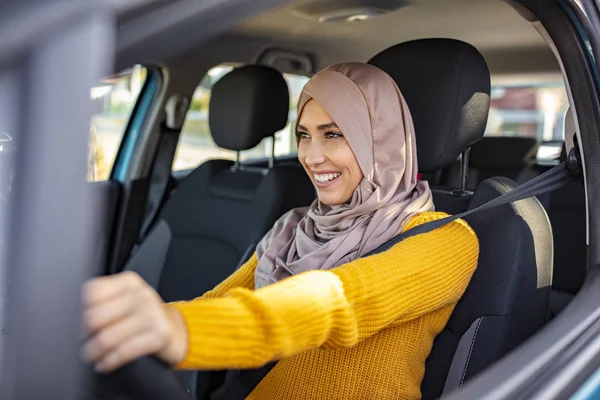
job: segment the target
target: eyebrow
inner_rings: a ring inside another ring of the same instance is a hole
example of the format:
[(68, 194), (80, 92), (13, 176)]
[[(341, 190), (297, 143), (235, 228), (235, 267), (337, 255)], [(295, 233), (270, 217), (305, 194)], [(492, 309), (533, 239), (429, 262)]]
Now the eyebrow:
[[(331, 123), (319, 125), (317, 127), (318, 130), (325, 130), (335, 128), (339, 128), (336, 126), (338, 125), (333, 122), (331, 122)], [(308, 129), (302, 125), (298, 123), (297, 128), (299, 130), (309, 131), (308, 130)]]
[(326, 130), (334, 128), (338, 128), (336, 124), (333, 122), (331, 122), (331, 123), (319, 125), (317, 128), (319, 130)]

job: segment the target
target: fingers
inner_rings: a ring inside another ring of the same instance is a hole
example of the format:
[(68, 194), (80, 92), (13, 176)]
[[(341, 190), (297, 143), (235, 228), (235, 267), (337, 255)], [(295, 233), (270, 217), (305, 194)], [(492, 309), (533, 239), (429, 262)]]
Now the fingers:
[(96, 363), (109, 353), (117, 348), (120, 344), (125, 342), (136, 335), (143, 333), (145, 326), (143, 318), (132, 316), (107, 327), (99, 332), (88, 340), (84, 346), (83, 351), (84, 360), (90, 363)]
[(135, 294), (129, 293), (125, 293), (120, 296), (116, 296), (108, 299), (103, 302), (87, 308), (84, 313), (84, 321), (86, 332), (89, 334), (96, 332), (124, 318), (131, 313), (134, 306)]
[(114, 297), (127, 292), (133, 287), (137, 286), (142, 279), (136, 274), (132, 272), (123, 272), (125, 273), (95, 278), (85, 283), (83, 290), (83, 300), (85, 306), (91, 306), (95, 304), (100, 303)]
[(91, 336), (84, 346), (82, 356), (88, 362), (95, 363), (98, 371), (109, 372), (137, 358), (151, 354), (155, 354), (166, 360), (178, 360), (184, 357), (187, 343), (187, 332), (184, 324), (172, 317), (158, 294), (135, 273), (123, 273), (107, 277), (97, 278), (85, 285), (83, 295), (85, 304), (84, 319), (86, 330)]
[(124, 342), (104, 356), (100, 361), (95, 364), (95, 371), (102, 373), (109, 373), (141, 357), (156, 353), (157, 349), (161, 346), (160, 340), (154, 335), (150, 333), (145, 333), (143, 334), (134, 336), (131, 339)]
[(152, 301), (152, 292), (147, 284), (135, 273), (129, 272), (110, 276), (97, 278), (87, 283), (83, 292), (85, 312), (84, 313), (84, 319), (85, 327), (88, 333), (93, 333), (125, 317), (129, 314), (143, 312), (139, 308)]

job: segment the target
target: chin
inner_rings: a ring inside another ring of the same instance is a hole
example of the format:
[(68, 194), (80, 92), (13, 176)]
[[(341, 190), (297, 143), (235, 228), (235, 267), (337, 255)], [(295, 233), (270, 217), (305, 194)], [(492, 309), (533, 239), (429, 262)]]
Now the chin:
[(331, 206), (335, 206), (343, 204), (347, 202), (345, 201), (339, 197), (327, 196), (318, 196), (320, 202), (326, 205)]

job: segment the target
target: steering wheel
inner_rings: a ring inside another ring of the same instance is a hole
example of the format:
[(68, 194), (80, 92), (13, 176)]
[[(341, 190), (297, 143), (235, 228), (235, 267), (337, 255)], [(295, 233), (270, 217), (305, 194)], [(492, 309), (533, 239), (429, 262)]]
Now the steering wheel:
[(95, 391), (99, 398), (104, 399), (109, 399), (122, 398), (140, 400), (193, 400), (192, 396), (188, 392), (179, 381), (174, 371), (166, 364), (157, 358), (148, 356), (136, 360), (109, 374), (97, 374)]

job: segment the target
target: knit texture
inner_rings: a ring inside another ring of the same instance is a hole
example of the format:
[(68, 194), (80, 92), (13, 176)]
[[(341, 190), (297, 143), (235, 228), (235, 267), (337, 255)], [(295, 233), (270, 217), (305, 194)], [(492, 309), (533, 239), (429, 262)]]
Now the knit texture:
[[(406, 239), (385, 252), (356, 260), (329, 271), (309, 271), (254, 291), (254, 273), (257, 263), (256, 255), (224, 282), (200, 298), (187, 302), (169, 303), (182, 313), (189, 332), (189, 348), (185, 360), (177, 367), (181, 369), (218, 369), (259, 367), (272, 360), (281, 360), (254, 390), (247, 399), (416, 399), (421, 397), (420, 384), (424, 375), (425, 361), (431, 350), (434, 339), (446, 324), (457, 302), (463, 294), (477, 265), (479, 248), (476, 235), (464, 221), (458, 220), (428, 233)], [(439, 211), (415, 215), (404, 228), (409, 229), (420, 224), (447, 216)]]

